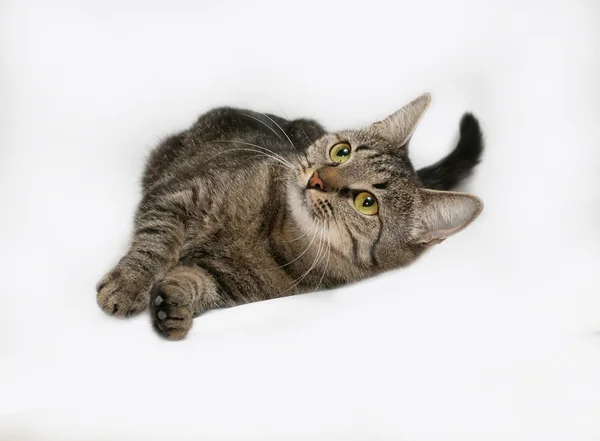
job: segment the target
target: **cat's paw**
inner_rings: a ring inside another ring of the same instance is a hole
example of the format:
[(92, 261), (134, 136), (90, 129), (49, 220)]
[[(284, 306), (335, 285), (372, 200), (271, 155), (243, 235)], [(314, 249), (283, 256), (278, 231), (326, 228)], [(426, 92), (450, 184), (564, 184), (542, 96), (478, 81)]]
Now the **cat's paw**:
[(122, 316), (130, 316), (141, 312), (147, 308), (151, 281), (136, 269), (123, 264), (120, 264), (102, 278), (96, 287), (98, 305), (107, 313), (111, 315)]
[(194, 309), (191, 302), (190, 294), (177, 284), (165, 280), (155, 283), (151, 290), (150, 299), (150, 309), (153, 326), (158, 333), (170, 340), (180, 340), (184, 338), (192, 327), (192, 323), (194, 316)]

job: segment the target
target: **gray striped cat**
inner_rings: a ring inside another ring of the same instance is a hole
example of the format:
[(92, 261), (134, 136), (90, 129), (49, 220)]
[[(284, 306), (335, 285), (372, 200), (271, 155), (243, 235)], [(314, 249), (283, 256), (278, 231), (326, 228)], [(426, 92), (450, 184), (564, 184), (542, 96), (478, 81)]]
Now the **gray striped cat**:
[(432, 245), (467, 227), (482, 211), (481, 199), (469, 194), (450, 191), (477, 165), (484, 145), (478, 121), (468, 113), (461, 120), (459, 145), (446, 157), (430, 167), (415, 171), (408, 157), (408, 141), (431, 100), (426, 93), (385, 119), (362, 129), (328, 133), (315, 121), (304, 119), (288, 120), (272, 115), (231, 108), (217, 108), (203, 115), (190, 129), (167, 139), (151, 153), (142, 179), (143, 195), (135, 217), (133, 238), (129, 251), (97, 285), (97, 300), (101, 308), (111, 315), (126, 316), (141, 312), (149, 305), (155, 330), (169, 339), (182, 339), (190, 330), (193, 318), (207, 310), (337, 287), (408, 265)]

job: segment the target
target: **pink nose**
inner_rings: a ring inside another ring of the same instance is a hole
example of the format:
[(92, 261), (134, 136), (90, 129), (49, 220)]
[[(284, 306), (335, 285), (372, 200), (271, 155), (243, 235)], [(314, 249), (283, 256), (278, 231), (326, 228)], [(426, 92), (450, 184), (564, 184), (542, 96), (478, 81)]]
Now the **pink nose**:
[(321, 191), (326, 191), (326, 187), (325, 183), (319, 176), (318, 172), (315, 170), (312, 175), (307, 185), (307, 189), (313, 189)]

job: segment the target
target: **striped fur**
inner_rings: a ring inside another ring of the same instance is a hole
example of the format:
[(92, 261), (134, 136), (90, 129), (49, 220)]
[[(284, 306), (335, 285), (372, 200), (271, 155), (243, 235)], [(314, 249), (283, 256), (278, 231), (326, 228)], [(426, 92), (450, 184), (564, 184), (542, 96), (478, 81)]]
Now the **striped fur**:
[[(151, 153), (142, 179), (143, 195), (135, 217), (133, 238), (128, 252), (97, 286), (99, 306), (109, 314), (128, 316), (142, 311), (149, 305), (155, 330), (169, 339), (181, 339), (189, 332), (193, 318), (207, 310), (340, 286), (412, 263), (430, 244), (444, 240), (439, 231), (461, 230), (480, 213), (482, 204), (474, 196), (456, 193), (440, 194), (422, 188), (421, 182), (429, 182), (427, 176), (435, 175), (436, 189), (440, 180), (439, 171), (416, 174), (408, 158), (406, 144), (428, 102), (415, 101), (387, 119), (361, 130), (327, 133), (317, 122), (302, 119), (289, 121), (279, 117), (241, 109), (219, 108), (206, 113), (188, 130), (167, 139)], [(362, 190), (369, 191), (376, 197), (380, 208), (377, 216), (365, 216), (355, 209), (352, 202), (355, 193)], [(334, 167), (329, 158), (330, 147), (341, 140), (351, 145), (352, 154), (348, 162)], [(327, 192), (307, 188), (309, 176), (319, 169), (328, 182)], [(452, 161), (445, 161), (442, 166), (446, 173), (453, 174)], [(458, 181), (465, 174), (461, 172), (451, 179)], [(461, 215), (460, 225), (451, 223)]]

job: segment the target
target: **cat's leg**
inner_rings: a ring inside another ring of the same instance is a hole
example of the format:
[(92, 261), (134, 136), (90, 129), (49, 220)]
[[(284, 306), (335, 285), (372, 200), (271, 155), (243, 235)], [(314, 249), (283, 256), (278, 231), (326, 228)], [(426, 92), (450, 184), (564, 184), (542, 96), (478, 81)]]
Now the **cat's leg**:
[(156, 282), (152, 288), (150, 298), (150, 308), (153, 325), (158, 332), (165, 337), (172, 340), (179, 340), (185, 337), (192, 325), (193, 318), (205, 311), (227, 306), (227, 302), (222, 298), (211, 275), (197, 265), (179, 265), (174, 268), (162, 279)]
[(128, 252), (110, 272), (104, 276), (97, 286), (97, 300), (100, 307), (107, 313), (122, 316), (128, 316), (143, 311), (148, 304), (151, 285), (177, 264), (185, 233), (185, 222), (189, 217), (197, 197), (196, 189), (187, 189), (167, 194), (145, 196), (140, 205), (136, 216), (133, 241)]

